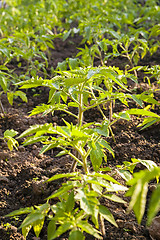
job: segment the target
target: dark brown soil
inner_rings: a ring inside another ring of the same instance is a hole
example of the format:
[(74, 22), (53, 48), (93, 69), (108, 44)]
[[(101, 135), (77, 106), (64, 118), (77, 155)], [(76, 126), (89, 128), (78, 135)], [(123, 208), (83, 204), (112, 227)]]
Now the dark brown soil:
[[(18, 228), (23, 220), (24, 216), (10, 219), (2, 217), (14, 210), (25, 207), (43, 203), (45, 198), (60, 186), (61, 182), (57, 181), (47, 185), (42, 185), (42, 182), (55, 174), (60, 173), (68, 172), (72, 163), (69, 157), (54, 158), (58, 151), (56, 149), (49, 153), (44, 155), (38, 155), (41, 148), (40, 143), (26, 147), (21, 146), (22, 140), (19, 140), (20, 145), (18, 150), (9, 151), (6, 144), (1, 139), (0, 144), (0, 219), (1, 223), (0, 228), (0, 239), (4, 240), (15, 239), (17, 240), (24, 239), (21, 232)], [(134, 116), (131, 122), (121, 121), (117, 122), (113, 127), (113, 131), (115, 135), (116, 142), (113, 141), (111, 137), (107, 139), (110, 143), (115, 153), (115, 160), (108, 154), (108, 165), (111, 167), (120, 164), (124, 161), (129, 161), (133, 158), (137, 158), (155, 161), (160, 167), (160, 125), (155, 125), (141, 132), (137, 127), (141, 119), (136, 120)], [(43, 117), (39, 115), (38, 116), (28, 117), (28, 112), (32, 110), (35, 106), (43, 102), (47, 102), (48, 97), (48, 93), (47, 89), (42, 89), (40, 95), (36, 97), (33, 96), (32, 91), (28, 92), (28, 103), (24, 103), (17, 99), (11, 108), (4, 94), (1, 98), (7, 115), (0, 117), (0, 137), (3, 137), (4, 130), (13, 129), (21, 133), (31, 125), (38, 124), (42, 124), (48, 122), (55, 122), (61, 125), (61, 114), (57, 113), (54, 117), (48, 116)], [(106, 240), (149, 240), (150, 238), (148, 230), (145, 225), (146, 217), (144, 217), (141, 225), (138, 225), (133, 212), (126, 214), (127, 205), (112, 203), (106, 201), (105, 204), (112, 212), (120, 228), (116, 228), (107, 222), (105, 222), (106, 232)], [(56, 40), (55, 49), (51, 53), (51, 64), (55, 67), (57, 63), (62, 61), (69, 57), (74, 57), (78, 51), (76, 48), (82, 39), (78, 38), (71, 38), (63, 43), (62, 40)], [(85, 121), (101, 121), (101, 115), (96, 111), (91, 111), (85, 115)], [(125, 59), (108, 61), (108, 65), (114, 65), (123, 68), (126, 63)], [(47, 240), (46, 225), (45, 225), (38, 239)], [(125, 106), (116, 104), (114, 111), (115, 112), (125, 109)], [(158, 56), (153, 58), (148, 58), (145, 63), (152, 65), (152, 60), (158, 61)], [(31, 230), (27, 239), (32, 240), (37, 240)], [(141, 89), (147, 89), (148, 84), (141, 82)], [(142, 169), (142, 165), (138, 165), (136, 170)], [(68, 239), (66, 235), (57, 239)], [(160, 95), (157, 94), (157, 100), (160, 100)], [(160, 110), (156, 108), (156, 112), (160, 114)], [(87, 239), (93, 239), (90, 235)], [(150, 191), (147, 197), (150, 198)], [(107, 109), (105, 114), (108, 114)], [(98, 62), (94, 64), (99, 65)], [(124, 200), (129, 201), (129, 199)]]

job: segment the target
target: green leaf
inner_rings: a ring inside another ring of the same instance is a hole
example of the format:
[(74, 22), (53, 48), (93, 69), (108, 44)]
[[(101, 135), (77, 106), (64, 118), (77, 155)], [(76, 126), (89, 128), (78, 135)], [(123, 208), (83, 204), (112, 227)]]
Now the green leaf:
[(53, 181), (61, 178), (67, 178), (76, 176), (79, 174), (76, 172), (72, 172), (74, 173), (67, 173), (54, 175), (54, 176), (47, 180), (47, 182)]
[[(143, 120), (144, 121), (137, 126), (137, 127), (142, 127), (142, 128), (139, 130), (143, 130), (152, 125), (156, 123), (156, 122), (160, 122), (160, 119), (159, 118), (147, 117)], [(144, 126), (143, 128), (142, 126)]]
[(132, 115), (137, 115), (148, 116), (155, 117), (160, 119), (160, 116), (152, 112), (142, 109), (132, 108), (134, 109), (127, 110), (126, 112)]
[(13, 105), (13, 102), (14, 92), (7, 92), (7, 97), (10, 104)]
[(85, 238), (83, 234), (80, 230), (73, 230), (75, 231), (71, 231), (69, 237), (69, 239), (67, 240), (84, 240)]
[(133, 207), (134, 212), (138, 222), (140, 224), (145, 211), (146, 200), (148, 188), (148, 184), (147, 182), (143, 183), (142, 183), (141, 179), (136, 186), (135, 189), (134, 194), (132, 198), (129, 206), (129, 211)]
[[(39, 153), (39, 155), (40, 155), (50, 150), (51, 149), (52, 149), (58, 146), (59, 144), (58, 140), (56, 143), (52, 143), (44, 146)], [(44, 139), (43, 137), (42, 140)]]
[(108, 137), (109, 135), (109, 131), (108, 127), (109, 129), (108, 123), (104, 123), (106, 124), (103, 124), (101, 128), (100, 127), (98, 128), (93, 129), (99, 134), (103, 136)]
[(39, 220), (45, 219), (44, 218), (44, 214), (37, 212), (33, 213), (31, 213), (25, 218), (20, 227), (21, 228), (25, 227), (29, 225), (32, 225), (33, 227), (33, 223)]
[(4, 136), (5, 138), (9, 137), (13, 137), (18, 134), (18, 132), (12, 129), (11, 130), (7, 130), (4, 132)]
[(93, 203), (93, 201), (92, 203), (88, 197), (84, 195), (80, 200), (80, 204), (81, 208), (82, 209), (89, 215), (93, 215), (94, 214), (94, 210), (96, 207)]
[(152, 220), (156, 215), (160, 209), (160, 183), (156, 188), (152, 194), (149, 204), (148, 213), (147, 225), (150, 225), (151, 224)]
[(131, 120), (129, 114), (125, 112), (120, 112), (119, 114), (113, 113), (112, 117), (114, 118), (128, 120), (126, 121)]
[(47, 198), (47, 199), (51, 199), (57, 197), (58, 197), (72, 189), (73, 189), (74, 186), (73, 185), (69, 185), (67, 186), (63, 186), (57, 190), (57, 191)]
[(32, 227), (32, 225), (29, 225), (22, 228), (22, 234), (24, 237), (25, 238), (26, 238), (29, 232)]
[(130, 95), (133, 100), (139, 105), (142, 107), (143, 107), (143, 101), (140, 99), (136, 97), (138, 96), (134, 95)]
[(67, 69), (67, 64), (66, 60), (62, 62), (58, 62), (57, 69), (59, 69), (61, 71), (66, 71)]
[(53, 239), (52, 236), (54, 236), (56, 229), (56, 225), (54, 217), (49, 223), (48, 225), (47, 232), (47, 236), (48, 238), (46, 239), (51, 240)]
[(96, 148), (94, 149), (91, 144), (90, 142), (89, 144), (91, 148), (92, 148), (90, 153), (90, 157), (92, 164), (92, 165), (94, 169), (94, 171), (98, 171), (102, 163), (102, 159), (104, 155), (104, 152), (103, 154), (102, 149), (99, 143), (96, 142), (95, 145)]
[(105, 194), (102, 196), (112, 201), (120, 203), (126, 203), (124, 200), (117, 196), (113, 194)]
[(33, 223), (33, 227), (36, 237), (38, 238), (44, 224), (44, 221), (45, 217), (42, 219), (40, 219), (38, 220)]
[(63, 35), (63, 41), (64, 41), (68, 38), (72, 31), (72, 29), (70, 29), (70, 30), (65, 32)]
[(132, 175), (129, 171), (125, 170), (117, 170), (117, 171), (122, 178), (126, 181), (129, 181), (132, 177)]
[(33, 136), (29, 137), (24, 141), (23, 146), (25, 146), (36, 143), (37, 142), (42, 142), (48, 139), (48, 136), (44, 136), (36, 137)]
[(34, 209), (33, 207), (28, 207), (24, 208), (20, 208), (19, 210), (16, 210), (4, 216), (7, 217), (11, 217), (19, 215), (31, 213)]
[(43, 113), (43, 117), (44, 116), (49, 113), (54, 111), (54, 106), (45, 104), (41, 104), (43, 105), (37, 106), (32, 110), (30, 115), (28, 116), (32, 116), (38, 114)]
[(36, 125), (32, 126), (21, 134), (18, 138), (22, 138), (28, 135), (30, 135), (36, 133), (37, 137), (43, 135), (45, 133), (47, 133), (54, 130), (54, 128), (51, 122), (49, 125), (47, 122), (46, 124), (42, 125)]
[[(119, 181), (117, 181), (109, 175), (95, 172), (96, 173), (92, 173), (91, 176), (94, 176), (102, 178), (108, 181), (112, 182), (116, 184), (121, 184), (117, 182)], [(99, 181), (98, 178), (97, 181)]]
[(140, 160), (141, 163), (149, 170), (151, 170), (155, 167), (157, 167), (157, 164), (151, 160)]
[(9, 137), (8, 139), (7, 137), (7, 144), (10, 151), (14, 150), (13, 149), (14, 146), (18, 151), (17, 145), (18, 147), (19, 145), (18, 141), (13, 138)]
[(72, 191), (69, 195), (66, 203), (65, 210), (67, 213), (71, 212), (73, 209), (75, 204), (74, 195), (74, 191)]
[(58, 237), (67, 231), (72, 228), (73, 224), (73, 223), (68, 221), (67, 223), (67, 221), (63, 223), (58, 227), (59, 228), (55, 231), (57, 232), (52, 233), (54, 234), (50, 236), (50, 239), (54, 239)]
[(104, 207), (106, 206), (100, 205), (99, 208), (99, 214), (101, 214), (101, 216), (115, 226), (118, 227), (118, 226), (113, 216), (109, 210), (107, 209), (109, 208)]
[(109, 30), (108, 32), (115, 38), (119, 40), (121, 36), (116, 32), (113, 30)]
[(4, 77), (0, 77), (0, 85), (2, 88), (5, 94), (7, 91), (7, 79)]
[(74, 107), (78, 108), (80, 106), (75, 102), (69, 102), (68, 105), (68, 107)]
[(101, 69), (100, 72), (102, 74), (106, 76), (106, 77), (111, 79), (112, 80), (121, 87), (121, 88), (126, 90), (127, 91), (128, 91), (127, 87), (117, 78), (112, 74), (114, 73), (111, 73), (111, 70), (105, 69)]
[(113, 150), (109, 145), (110, 144), (106, 143), (108, 142), (103, 139), (101, 139), (98, 141), (100, 145), (104, 147), (111, 153), (114, 158), (115, 156)]
[(73, 70), (77, 68), (78, 66), (78, 58), (69, 58), (68, 60), (70, 69)]
[(83, 230), (84, 231), (90, 234), (91, 235), (92, 235), (96, 238), (100, 239), (104, 239), (98, 234), (101, 233), (94, 228), (86, 221), (79, 221), (77, 224), (77, 226)]
[(72, 78), (74, 77), (70, 78), (72, 77), (68, 78), (67, 77), (64, 81), (66, 87), (68, 87), (82, 83), (86, 81), (86, 78), (78, 77)]
[(27, 97), (25, 93), (21, 91), (16, 91), (15, 93), (14, 91), (14, 96), (18, 96), (25, 102), (29, 101), (28, 100)]

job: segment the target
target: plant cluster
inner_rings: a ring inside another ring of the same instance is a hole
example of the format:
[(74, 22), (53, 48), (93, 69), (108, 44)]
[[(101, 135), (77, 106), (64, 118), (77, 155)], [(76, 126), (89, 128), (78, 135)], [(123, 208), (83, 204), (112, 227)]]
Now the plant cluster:
[[(16, 210), (6, 216), (28, 214), (21, 225), (23, 235), (26, 238), (32, 226), (37, 238), (40, 233), (46, 218), (49, 222), (48, 227), (48, 239), (53, 240), (69, 230), (69, 240), (76, 239), (84, 239), (86, 233), (93, 235), (96, 239), (102, 239), (105, 234), (104, 219), (117, 227), (116, 221), (108, 208), (102, 203), (104, 198), (124, 204), (124, 200), (116, 194), (121, 191), (131, 198), (128, 210), (134, 210), (138, 223), (140, 223), (145, 211), (148, 183), (153, 179), (160, 179), (160, 168), (153, 162), (148, 160), (132, 159), (132, 162), (125, 162), (120, 166), (115, 167), (117, 172), (126, 182), (125, 186), (119, 183), (114, 177), (114, 169), (106, 168), (108, 152), (114, 157), (114, 153), (106, 138), (110, 136), (115, 140), (112, 128), (113, 124), (121, 119), (128, 121), (131, 120), (131, 115), (144, 116), (144, 121), (138, 125), (144, 129), (160, 121), (160, 116), (149, 109), (160, 104), (154, 96), (159, 88), (139, 93), (135, 90), (138, 85), (138, 72), (142, 71), (149, 84), (154, 79), (157, 85), (160, 83), (160, 66), (141, 66), (140, 61), (148, 54), (153, 55), (159, 47), (159, 32), (160, 26), (158, 21), (160, 8), (155, 1), (143, 3), (131, 2), (127, 0), (89, 1), (71, 1), (58, 0), (54, 1), (34, 0), (29, 2), (24, 0), (15, 1), (7, 0), (8, 7), (0, 9), (0, 19), (1, 23), (0, 32), (1, 36), (0, 61), (0, 78), (1, 92), (6, 94), (11, 105), (14, 97), (18, 97), (27, 102), (25, 90), (40, 87), (49, 87), (48, 103), (36, 106), (31, 112), (30, 116), (37, 114), (54, 114), (58, 111), (65, 112), (71, 119), (70, 123), (63, 118), (63, 127), (53, 123), (31, 126), (16, 139), (24, 138), (24, 146), (39, 142), (43, 145), (40, 154), (44, 153), (54, 148), (60, 149), (57, 157), (69, 154), (73, 162), (69, 173), (56, 175), (47, 180), (49, 182), (63, 178), (67, 179), (58, 190), (48, 197), (46, 203), (42, 205)], [(67, 58), (64, 62), (59, 62), (56, 69), (50, 67), (50, 49), (54, 47), (54, 39), (60, 37), (66, 40), (69, 36), (77, 33), (83, 37), (84, 48), (79, 48), (79, 52), (75, 58)], [(159, 184), (152, 195), (148, 211), (148, 225), (159, 210)], [(10, 150), (18, 147), (18, 141), (13, 138), (18, 133), (13, 130), (7, 130), (4, 134), (4, 141), (7, 141)], [(102, 117), (102, 122), (85, 122), (84, 113), (92, 109), (99, 111)], [(123, 70), (116, 67), (107, 66), (108, 58), (125, 57), (128, 62)], [(113, 106), (120, 103), (127, 106), (128, 110), (118, 113), (113, 111)], [(147, 169), (134, 174), (134, 169), (137, 163), (143, 164)], [(135, 83), (135, 89), (131, 89), (127, 86), (129, 80)], [(100, 61), (100, 66), (96, 67), (94, 64), (97, 57)], [(16, 64), (15, 69), (9, 68), (14, 60)], [(58, 198), (57, 204), (52, 202), (52, 198)], [(134, 103), (136, 107), (130, 109), (130, 103)], [(4, 115), (3, 105), (0, 101), (1, 109)], [(19, 75), (17, 69), (21, 70)]]

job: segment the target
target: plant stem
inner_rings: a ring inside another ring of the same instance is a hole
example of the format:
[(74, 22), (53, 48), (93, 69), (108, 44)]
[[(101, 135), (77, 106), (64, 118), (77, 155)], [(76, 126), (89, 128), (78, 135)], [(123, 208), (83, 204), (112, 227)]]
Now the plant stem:
[(1, 101), (0, 99), (0, 108), (3, 115), (5, 115), (5, 114), (2, 102)]
[[(83, 93), (80, 93), (79, 96), (79, 101), (78, 116), (78, 127), (81, 127), (82, 126), (83, 118)], [(82, 91), (82, 89), (79, 90)]]
[(109, 117), (110, 123), (112, 120), (113, 110), (112, 101), (112, 99), (109, 104)]
[[(84, 86), (79, 87), (80, 94), (79, 95), (79, 101), (78, 116), (78, 122), (77, 124), (79, 128), (82, 126), (83, 120), (83, 95), (82, 91), (83, 87)], [(74, 158), (72, 165), (71, 166), (71, 170), (69, 171), (73, 172), (75, 171), (77, 164), (77, 162)], [(83, 167), (85, 172), (87, 172), (87, 168), (86, 163), (87, 162), (83, 161)], [(80, 155), (78, 151), (76, 150), (75, 156), (77, 160), (78, 158), (79, 160)]]
[(101, 232), (104, 238), (106, 235), (106, 234), (104, 222), (104, 218), (100, 215), (99, 214), (100, 226)]
[(83, 166), (83, 162), (81, 161), (74, 155), (70, 152), (68, 152), (68, 156), (69, 155), (77, 162), (82, 166)]

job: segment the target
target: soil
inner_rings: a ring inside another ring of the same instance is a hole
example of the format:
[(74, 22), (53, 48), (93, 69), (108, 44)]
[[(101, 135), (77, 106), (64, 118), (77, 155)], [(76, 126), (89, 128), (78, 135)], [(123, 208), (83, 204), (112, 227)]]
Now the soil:
[[(22, 146), (22, 139), (18, 140), (20, 145), (18, 150), (9, 151), (6, 143), (0, 140), (0, 210), (1, 214), (0, 221), (0, 239), (5, 240), (17, 239), (16, 240), (24, 239), (21, 232), (18, 228), (25, 216), (11, 218), (4, 218), (3, 216), (17, 209), (39, 204), (44, 203), (46, 198), (61, 185), (61, 181), (55, 181), (47, 185), (42, 184), (44, 180), (58, 173), (69, 172), (72, 161), (68, 156), (56, 158), (55, 156), (58, 152), (58, 148), (43, 155), (38, 155), (41, 148), (40, 144), (36, 144), (25, 147)], [(123, 161), (129, 161), (133, 158), (137, 158), (151, 160), (160, 166), (160, 124), (154, 125), (142, 131), (137, 127), (138, 123), (142, 121), (141, 117), (137, 120), (134, 116), (131, 121), (118, 121), (113, 127), (116, 143), (110, 136), (107, 140), (111, 145), (115, 153), (115, 159), (109, 153), (107, 166), (111, 167), (122, 164)], [(3, 137), (4, 130), (13, 129), (21, 133), (32, 125), (39, 124), (43, 124), (47, 122), (55, 122), (62, 125), (62, 114), (58, 112), (53, 116), (49, 115), (43, 117), (39, 115), (28, 117), (30, 111), (37, 105), (41, 103), (46, 103), (48, 99), (48, 90), (41, 88), (36, 89), (36, 97), (34, 91), (27, 91), (28, 99), (28, 103), (24, 103), (19, 99), (14, 100), (13, 106), (10, 106), (5, 95), (2, 95), (2, 101), (6, 113), (5, 116), (0, 115), (0, 137)], [(127, 204), (111, 203), (105, 200), (105, 205), (110, 209), (114, 216), (119, 227), (117, 228), (105, 221), (106, 235), (104, 239), (109, 240), (115, 239), (120, 240), (150, 240), (149, 232), (145, 225), (146, 221), (146, 216), (142, 219), (142, 224), (138, 225), (133, 212), (126, 214)], [(80, 46), (81, 38), (79, 37), (70, 38), (63, 42), (61, 39), (56, 39), (55, 45), (55, 49), (51, 51), (50, 66), (56, 67), (57, 63), (62, 61), (69, 57), (74, 57), (78, 51), (76, 48)], [(85, 121), (101, 121), (101, 115), (96, 111), (90, 111), (85, 116)], [(127, 60), (119, 58), (108, 61), (107, 65), (114, 65), (123, 70)], [(157, 52), (154, 56), (145, 58), (145, 65), (158, 64), (159, 54)], [(139, 78), (139, 83), (138, 90), (143, 91), (149, 87), (147, 83), (143, 82), (143, 72)], [(38, 239), (47, 240), (47, 225), (44, 226)], [(117, 103), (114, 107), (114, 112), (125, 110), (126, 106)], [(33, 240), (37, 239), (32, 230), (26, 239)], [(154, 182), (149, 188), (148, 197), (149, 200)], [(139, 164), (136, 168), (137, 171), (144, 168)], [(68, 239), (67, 234), (57, 239)], [(156, 99), (160, 101), (160, 96), (157, 92)], [(155, 108), (156, 113), (160, 114), (160, 109)], [(87, 236), (87, 239), (94, 239), (90, 236)], [(95, 65), (99, 65), (98, 59)], [(128, 203), (129, 199), (125, 198)], [(105, 113), (108, 114), (108, 109)], [(154, 85), (154, 79), (152, 84)]]

